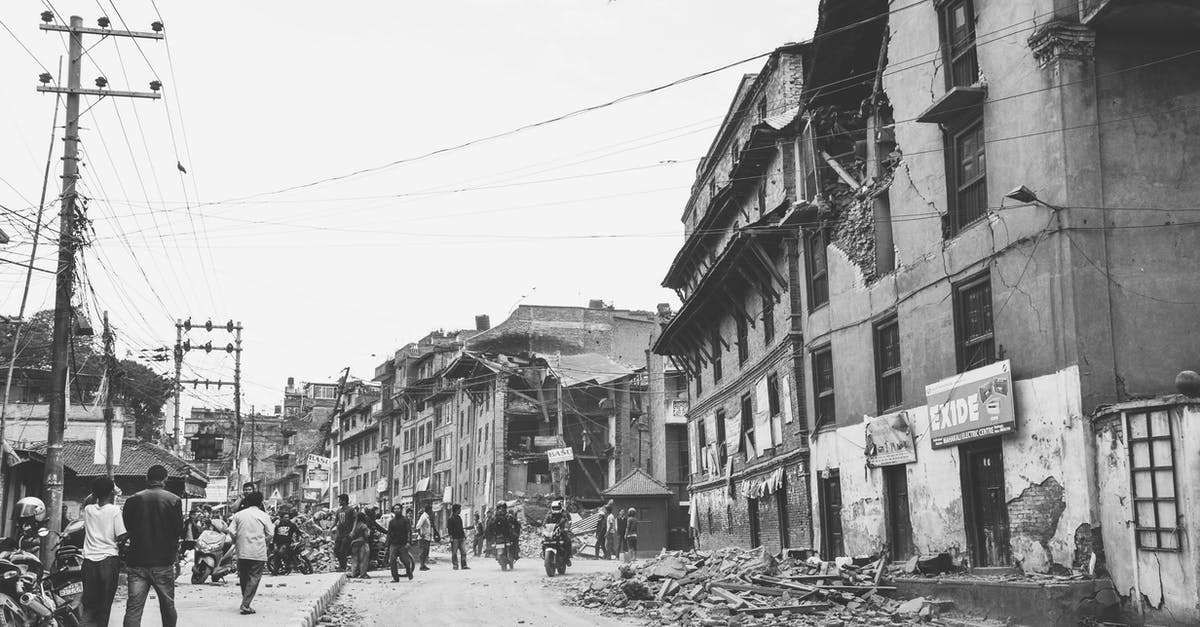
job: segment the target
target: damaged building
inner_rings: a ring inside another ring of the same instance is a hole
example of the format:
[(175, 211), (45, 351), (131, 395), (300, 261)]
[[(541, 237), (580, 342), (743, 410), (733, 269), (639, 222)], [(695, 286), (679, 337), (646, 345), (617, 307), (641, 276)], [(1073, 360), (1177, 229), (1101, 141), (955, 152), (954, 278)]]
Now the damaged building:
[(814, 546), (825, 556), (888, 553), (895, 559), (946, 551), (962, 566), (1012, 568), (1039, 573), (1108, 572), (1118, 593), (1150, 620), (1192, 625), (1200, 621), (1196, 546), (1196, 397), (1187, 374), (1176, 396), (1176, 375), (1200, 365), (1200, 337), (1189, 328), (1200, 313), (1200, 235), (1193, 216), (1200, 191), (1200, 127), (1192, 109), (1200, 103), (1200, 76), (1194, 69), (1200, 10), (1186, 3), (1109, 0), (944, 0), (890, 11), (884, 0), (824, 1), (811, 47), (802, 107), (817, 172), (817, 194), (796, 206), (802, 233), (801, 277), (792, 323), (803, 335), (800, 406), (810, 431)]
[(690, 403), (688, 418), (692, 526), (702, 547), (765, 546), (771, 550), (811, 547), (808, 432), (799, 395), (804, 369), (799, 309), (801, 242), (797, 206), (815, 199), (816, 156), (804, 145), (805, 119), (800, 104), (809, 44), (791, 44), (774, 50), (759, 73), (743, 76), (719, 130), (700, 165), (684, 210), (685, 239), (662, 283), (676, 292), (683, 303), (679, 311), (665, 324), (653, 348), (668, 357), (688, 375)]

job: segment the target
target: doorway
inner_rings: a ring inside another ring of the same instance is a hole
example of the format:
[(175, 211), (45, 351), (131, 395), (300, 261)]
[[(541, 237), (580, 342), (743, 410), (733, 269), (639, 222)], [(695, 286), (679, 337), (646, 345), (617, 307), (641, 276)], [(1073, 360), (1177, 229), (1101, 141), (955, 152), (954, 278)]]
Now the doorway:
[(751, 548), (756, 548), (762, 545), (761, 538), (759, 516), (759, 508), (758, 500), (754, 498), (747, 499), (748, 507), (748, 515), (750, 530), (750, 536)]
[(960, 446), (960, 453), (966, 532), (974, 566), (1009, 566), (1011, 561), (1002, 451), (999, 438)]
[(891, 547), (891, 560), (896, 561), (905, 561), (914, 555), (906, 465), (896, 465), (883, 467), (883, 473), (886, 495), (889, 543)]
[(823, 559), (830, 560), (844, 554), (842, 518), (841, 517), (842, 501), (839, 469), (825, 469), (818, 478), (818, 495), (822, 532), (821, 547)]
[(776, 505), (781, 549), (786, 549), (790, 546), (787, 495), (787, 483), (785, 479), (775, 493)]

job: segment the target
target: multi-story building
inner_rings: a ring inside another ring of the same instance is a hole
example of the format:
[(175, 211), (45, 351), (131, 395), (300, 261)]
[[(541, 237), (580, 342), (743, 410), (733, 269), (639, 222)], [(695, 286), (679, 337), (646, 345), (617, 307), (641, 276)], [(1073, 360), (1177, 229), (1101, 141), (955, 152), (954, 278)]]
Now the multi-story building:
[(264, 492), (269, 496), (278, 491), (283, 501), (294, 507), (301, 509), (329, 501), (331, 467), (323, 465), (318, 468), (310, 468), (308, 462), (312, 454), (323, 460), (330, 457), (330, 451), (324, 444), (324, 439), (329, 430), (329, 419), (336, 405), (338, 384), (334, 383), (301, 383), (298, 387), (294, 378), (289, 377), (284, 392), (283, 405), (279, 408), (282, 419), (280, 438), (275, 444), (274, 452), (261, 461), (268, 472), (263, 478)]
[[(1196, 399), (1172, 395), (1177, 372), (1196, 367), (1200, 336), (1189, 328), (1200, 312), (1200, 232), (1191, 216), (1200, 193), (1200, 131), (1192, 108), (1200, 104), (1200, 73), (1194, 72), (1200, 9), (1185, 3), (1112, 0), (946, 0), (890, 10), (884, 0), (823, 3), (803, 97), (805, 126), (816, 160), (817, 202), (797, 208), (804, 230), (794, 321), (803, 329), (803, 412), (811, 432), (815, 535), (825, 555), (874, 553), (886, 547), (895, 558), (946, 551), (970, 566), (1018, 565), (1027, 571), (1056, 572), (1104, 560), (1117, 590), (1154, 616), (1189, 624), (1200, 620), (1194, 537), (1199, 526), (1189, 477), (1196, 476), (1197, 443), (1188, 420)], [(1182, 391), (1196, 396), (1184, 374)]]
[(804, 381), (802, 328), (799, 324), (800, 245), (795, 208), (813, 199), (813, 154), (804, 149), (801, 93), (807, 58), (813, 49), (809, 44), (788, 44), (771, 53), (760, 73), (744, 76), (704, 159), (700, 163), (683, 215), (685, 239), (662, 283), (678, 293), (683, 306), (664, 326), (653, 347), (656, 353), (670, 356), (688, 375), (691, 396), (688, 417), (691, 506), (702, 546), (765, 546), (772, 550), (811, 547), (808, 445), (800, 383)]
[[(49, 370), (19, 367), (14, 369), (12, 385), (7, 405), (4, 410), (8, 420), (6, 438), (16, 446), (24, 446), (46, 441), (51, 391)], [(103, 432), (104, 419), (101, 400), (96, 396), (101, 383), (100, 377), (94, 374), (77, 374), (72, 377), (73, 384), (67, 408), (64, 440), (94, 439)], [(127, 420), (127, 410), (118, 404), (114, 409), (114, 432), (117, 437), (135, 438), (134, 423), (131, 417)]]
[(335, 444), (334, 479), (338, 494), (348, 494), (352, 504), (372, 505), (378, 503), (380, 493), (387, 490), (380, 490), (379, 445), (380, 433), (379, 424), (380, 406), (378, 385), (356, 380), (346, 383), (341, 393), (343, 397), (343, 409), (330, 418), (334, 426), (332, 432)]

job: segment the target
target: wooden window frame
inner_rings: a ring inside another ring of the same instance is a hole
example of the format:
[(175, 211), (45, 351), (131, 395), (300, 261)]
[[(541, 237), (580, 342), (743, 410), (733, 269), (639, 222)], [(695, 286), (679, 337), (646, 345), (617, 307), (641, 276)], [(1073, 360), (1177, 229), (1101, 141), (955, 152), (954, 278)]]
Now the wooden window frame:
[(745, 318), (735, 313), (737, 356), (739, 366), (743, 366), (749, 358), (749, 336), (748, 323)]
[(711, 353), (714, 384), (720, 382), (723, 377), (723, 370), (721, 356), (722, 340), (719, 329), (713, 329), (709, 338)]
[[(955, 235), (970, 226), (985, 219), (989, 212), (987, 201), (987, 177), (986, 140), (982, 107), (976, 107), (963, 113), (960, 119), (944, 128), (944, 141), (948, 202), (948, 235)], [(961, 171), (964, 153), (961, 148), (962, 142), (967, 136), (978, 132), (979, 151), (975, 158), (979, 171), (969, 180), (965, 180)], [(969, 201), (974, 195), (979, 207), (972, 207), (972, 212), (967, 214)]]
[[(880, 414), (903, 406), (903, 388), (901, 342), (897, 315), (893, 314), (875, 323), (873, 330), (877, 400), (877, 409)], [(895, 332), (895, 364), (889, 364), (885, 362), (887, 356), (884, 341), (885, 333)], [(887, 393), (889, 380), (895, 380), (896, 398), (889, 398)]]
[[(832, 346), (828, 344), (811, 351), (812, 378), (814, 407), (814, 431), (826, 425), (836, 425), (836, 378), (833, 368)], [(821, 361), (828, 359), (829, 364), (830, 380), (827, 388), (821, 378), (822, 366)], [(822, 406), (828, 401), (828, 411), (822, 412)]]
[(774, 308), (775, 304), (773, 296), (769, 292), (764, 290), (762, 297), (762, 314), (764, 346), (768, 347), (775, 341), (775, 331)]
[[(957, 86), (970, 86), (978, 81), (979, 71), (975, 25), (975, 13), (972, 0), (939, 0), (937, 7), (939, 18), (939, 33), (943, 59), (946, 89), (950, 89)], [(964, 8), (964, 27), (969, 33), (959, 41), (955, 41), (952, 30), (952, 14), (959, 5)], [(974, 70), (971, 76), (959, 76), (958, 69), (965, 66)]]
[[(747, 438), (751, 447), (757, 448), (755, 437), (755, 427), (753, 401), (752, 393), (746, 392), (740, 398), (740, 418), (743, 434), (742, 440), (739, 444), (739, 448), (744, 447)], [(747, 458), (754, 456), (757, 451), (744, 450)]]
[[(828, 231), (823, 228), (809, 229), (804, 233), (805, 264), (808, 298), (808, 310), (812, 312), (829, 303), (828, 257), (827, 253), (828, 245)], [(818, 255), (821, 261), (822, 269), (818, 272), (816, 268)]]
[[(996, 361), (995, 326), (990, 278), (990, 273), (986, 271), (953, 285), (953, 298), (957, 371), (960, 373), (987, 365)], [(986, 286), (988, 294), (987, 317), (988, 332), (972, 337), (966, 337), (966, 327), (969, 314), (966, 308), (969, 293)], [(989, 356), (981, 360), (974, 360), (969, 358), (970, 353), (978, 347), (990, 345)]]
[(770, 417), (778, 417), (782, 411), (782, 399), (780, 398), (779, 379), (777, 373), (772, 373), (767, 376), (768, 409)]

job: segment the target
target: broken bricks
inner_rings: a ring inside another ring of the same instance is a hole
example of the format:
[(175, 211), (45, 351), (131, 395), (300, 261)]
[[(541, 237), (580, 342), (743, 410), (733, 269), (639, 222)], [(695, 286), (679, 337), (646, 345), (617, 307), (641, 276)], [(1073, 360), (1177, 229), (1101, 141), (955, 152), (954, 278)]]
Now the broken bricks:
[(618, 574), (608, 575), (576, 588), (573, 603), (592, 609), (613, 612), (620, 610), (622, 617), (639, 617), (666, 625), (744, 625), (796, 624), (800, 615), (819, 622), (802, 624), (889, 624), (918, 622), (937, 617), (940, 607), (936, 602), (921, 598), (904, 604), (888, 597), (893, 591), (885, 558), (862, 558), (841, 560), (839, 564), (817, 560), (779, 559), (760, 548), (751, 550), (726, 548), (712, 551), (670, 552), (622, 567)]

